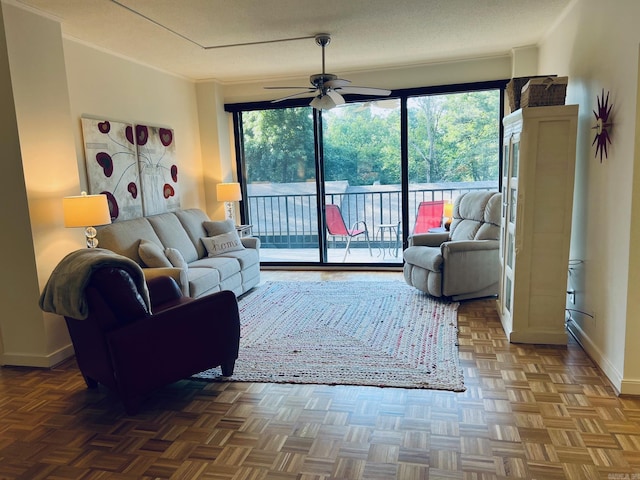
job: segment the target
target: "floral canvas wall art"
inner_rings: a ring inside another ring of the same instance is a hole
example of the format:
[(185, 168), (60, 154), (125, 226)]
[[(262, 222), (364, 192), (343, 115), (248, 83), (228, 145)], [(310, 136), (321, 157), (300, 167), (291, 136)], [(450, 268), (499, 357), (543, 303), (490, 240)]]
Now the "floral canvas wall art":
[(174, 135), (173, 130), (166, 128), (142, 125), (136, 125), (135, 128), (142, 197), (143, 210), (145, 216), (176, 210), (180, 208), (180, 204), (178, 192), (178, 170), (176, 159)]
[(174, 134), (172, 129), (145, 125), (134, 125), (122, 122), (91, 118), (82, 118), (82, 124), (89, 189), (91, 194), (103, 193), (107, 195), (112, 221), (124, 220), (176, 210), (181, 207), (178, 192), (178, 169), (176, 158)]
[(140, 195), (140, 186), (136, 147), (134, 142), (133, 125), (121, 122), (88, 118), (81, 118), (89, 189), (89, 194), (105, 194), (108, 200), (112, 221), (123, 220), (142, 216), (142, 199)]

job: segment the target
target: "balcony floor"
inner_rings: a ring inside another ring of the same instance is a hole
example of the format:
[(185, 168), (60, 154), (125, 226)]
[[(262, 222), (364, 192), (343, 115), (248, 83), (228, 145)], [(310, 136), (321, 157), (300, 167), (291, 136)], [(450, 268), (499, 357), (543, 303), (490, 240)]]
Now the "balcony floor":
[[(395, 247), (382, 249), (372, 245), (371, 252), (365, 247), (350, 248), (350, 251), (344, 261), (345, 248), (328, 248), (328, 264), (349, 264), (353, 263), (362, 264), (377, 264), (390, 265), (402, 263), (402, 251), (400, 247), (396, 252)], [(303, 248), (297, 249), (275, 248), (269, 248), (263, 246), (260, 250), (260, 258), (261, 262), (300, 262), (319, 263), (319, 252), (317, 248)]]

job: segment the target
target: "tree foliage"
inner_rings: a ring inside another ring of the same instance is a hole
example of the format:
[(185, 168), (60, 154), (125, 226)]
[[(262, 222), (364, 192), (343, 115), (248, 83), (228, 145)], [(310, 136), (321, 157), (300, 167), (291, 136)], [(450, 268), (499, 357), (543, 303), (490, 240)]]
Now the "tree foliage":
[[(408, 165), (410, 182), (417, 183), (456, 182), (494, 180), (498, 178), (499, 140), (499, 92), (494, 90), (413, 97), (408, 99)], [(400, 104), (397, 100), (395, 108), (376, 108), (368, 104), (357, 103), (322, 112), (325, 180), (348, 180), (351, 185), (399, 184), (401, 177)], [(276, 183), (300, 182), (315, 178), (314, 140), (312, 110), (306, 107), (248, 112), (243, 113), (245, 160), (248, 182), (270, 181)]]
[(311, 108), (287, 108), (281, 109), (244, 112), (242, 116), (243, 122), (245, 164), (248, 183), (264, 182), (285, 183), (302, 182), (315, 178), (315, 161), (313, 123)]

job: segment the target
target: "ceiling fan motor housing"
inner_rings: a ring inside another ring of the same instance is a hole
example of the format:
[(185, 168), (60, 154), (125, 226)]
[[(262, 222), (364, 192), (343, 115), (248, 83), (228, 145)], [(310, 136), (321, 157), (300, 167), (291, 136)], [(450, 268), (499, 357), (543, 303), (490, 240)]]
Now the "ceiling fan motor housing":
[(315, 40), (318, 45), (322, 47), (324, 47), (330, 43), (331, 39), (330, 34), (324, 33), (320, 33), (315, 35)]
[(322, 89), (326, 83), (330, 81), (337, 80), (337, 75), (331, 74), (324, 73), (320, 74), (315, 74), (310, 76), (310, 82), (313, 86), (317, 88)]

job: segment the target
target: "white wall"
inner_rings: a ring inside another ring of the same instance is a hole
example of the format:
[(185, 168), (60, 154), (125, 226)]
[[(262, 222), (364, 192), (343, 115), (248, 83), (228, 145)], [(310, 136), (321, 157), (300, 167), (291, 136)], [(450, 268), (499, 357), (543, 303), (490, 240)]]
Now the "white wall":
[[(640, 267), (640, 259), (631, 247), (640, 241), (640, 221), (636, 213), (640, 207), (640, 172), (634, 168), (638, 161), (635, 140), (638, 135), (638, 52), (640, 37), (636, 22), (640, 16), (640, 1), (626, 0), (610, 3), (593, 0), (578, 0), (540, 46), (539, 73), (552, 72), (569, 76), (567, 103), (580, 104), (571, 252), (571, 258), (584, 261), (571, 275), (572, 287), (576, 289), (576, 308), (595, 316), (594, 318), (574, 312), (570, 328), (621, 393), (640, 393), (640, 350), (636, 347), (640, 332), (637, 296), (640, 291), (640, 282), (637, 272)], [(601, 95), (603, 89), (610, 94), (613, 121), (612, 140), (609, 157), (601, 163), (594, 157), (595, 149), (592, 145), (596, 96)]]
[(41, 366), (55, 364), (72, 353), (62, 317), (42, 313), (38, 306), (39, 294), (53, 268), (64, 254), (81, 245), (62, 226), (61, 197), (77, 190), (77, 177), (68, 173), (75, 170), (75, 155), (70, 127), (71, 123), (60, 28), (58, 23), (3, 3), (2, 10), (7, 43), (1, 47), (9, 62), (10, 76), (2, 79), (13, 92), (13, 105), (6, 103), (4, 108), (16, 107), (12, 112), (3, 109), (3, 147), (7, 153), (3, 170), (3, 214), (0, 220), (3, 231), (3, 249), (7, 254), (4, 277), (6, 282), (0, 293), (6, 313), (0, 317), (0, 328), (2, 332), (2, 363)]
[(81, 121), (82, 116), (102, 117), (113, 120), (173, 128), (179, 172), (179, 190), (182, 208), (201, 207), (205, 205), (205, 194), (202, 179), (202, 165), (196, 89), (193, 82), (159, 71), (95, 49), (72, 40), (64, 39), (64, 50), (76, 155), (81, 185), (86, 188), (86, 173)]
[[(0, 11), (3, 29), (0, 29), (0, 99), (2, 106), (2, 145), (5, 152), (1, 194), (4, 201), (0, 223), (6, 233), (2, 237), (3, 251), (8, 252), (0, 295), (7, 314), (0, 316), (1, 364), (51, 367), (73, 353), (64, 321), (60, 316), (42, 313), (38, 306), (39, 294), (59, 260), (68, 253), (85, 246), (82, 229), (63, 228), (61, 198), (87, 188), (80, 117), (86, 115), (174, 128), (178, 160), (181, 203), (183, 207), (206, 208), (204, 179), (207, 169), (219, 169), (216, 158), (203, 165), (200, 144), (200, 132), (196, 87), (193, 82), (146, 67), (64, 38), (58, 22), (2, 1)], [(219, 93), (214, 91), (213, 99), (220, 103)], [(218, 128), (214, 115), (213, 128)], [(213, 209), (219, 206), (214, 200)]]
[[(196, 86), (201, 137), (201, 142), (204, 171), (204, 183), (206, 195), (206, 208), (211, 219), (225, 219), (224, 202), (217, 202), (216, 193), (216, 184), (223, 182), (232, 182), (238, 179), (235, 170), (235, 153), (233, 149), (233, 134), (231, 124), (231, 116), (224, 111), (223, 94), (224, 90), (217, 82), (202, 82)], [(236, 218), (240, 218), (238, 213), (236, 211)]]

